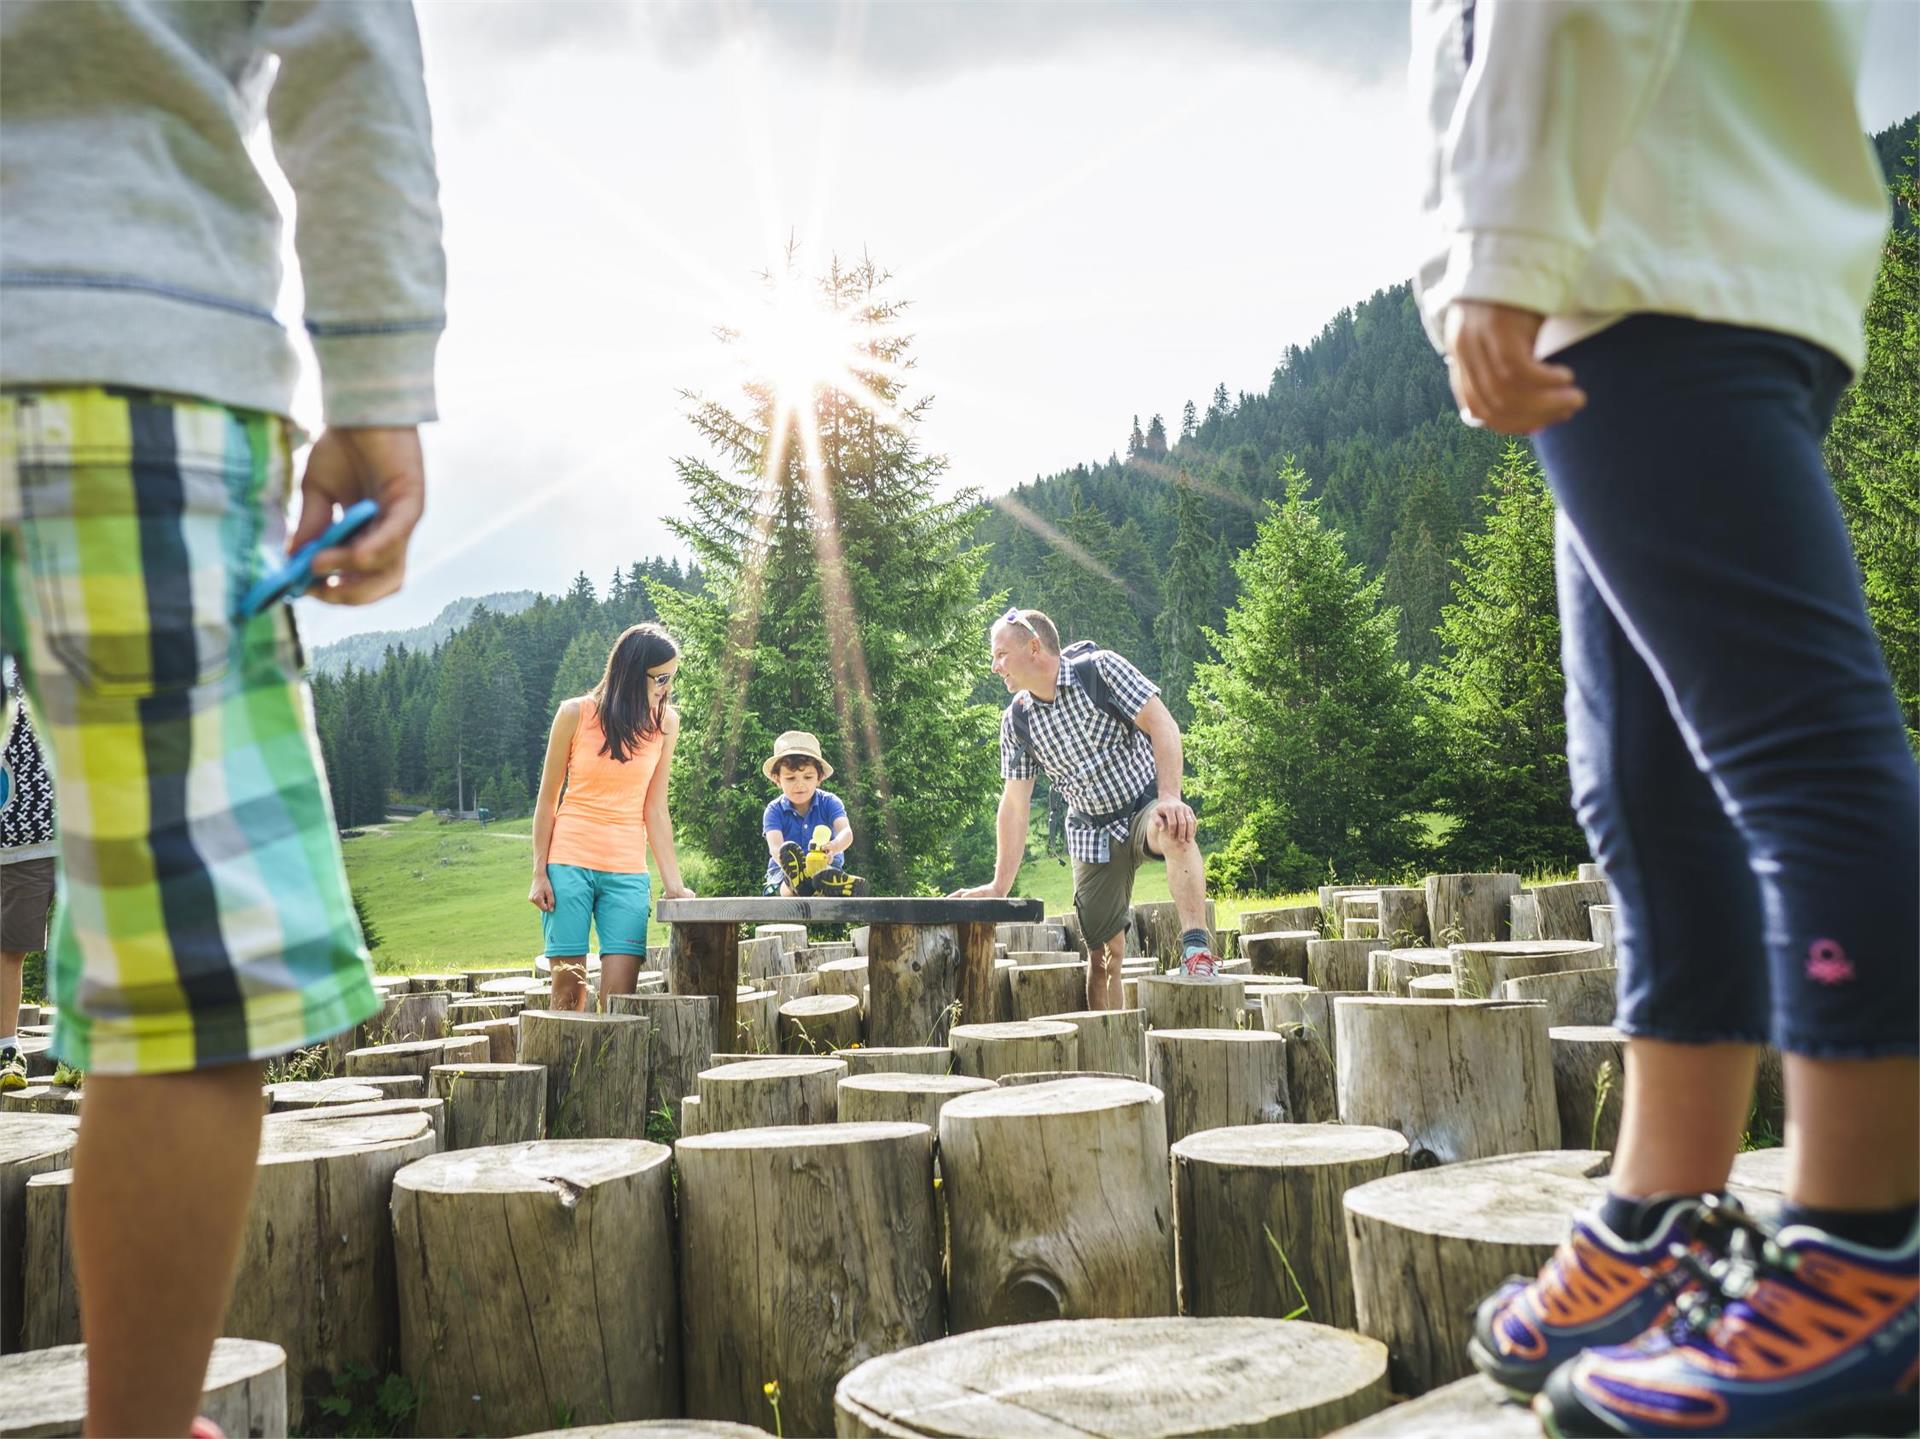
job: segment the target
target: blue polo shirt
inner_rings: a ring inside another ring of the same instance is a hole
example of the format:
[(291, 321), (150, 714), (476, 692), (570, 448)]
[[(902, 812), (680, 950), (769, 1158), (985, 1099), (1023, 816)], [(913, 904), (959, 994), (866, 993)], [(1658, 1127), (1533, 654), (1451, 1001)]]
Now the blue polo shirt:
[[(809, 848), (814, 828), (823, 824), (832, 832), (838, 820), (846, 817), (846, 808), (838, 796), (823, 788), (817, 789), (805, 814), (796, 811), (791, 801), (782, 795), (769, 804), (764, 812), (762, 831), (780, 830), (785, 840), (798, 844), (803, 850)], [(770, 857), (767, 873), (769, 879), (783, 878), (777, 861)], [(831, 861), (834, 868), (844, 868), (844, 853), (834, 853)]]

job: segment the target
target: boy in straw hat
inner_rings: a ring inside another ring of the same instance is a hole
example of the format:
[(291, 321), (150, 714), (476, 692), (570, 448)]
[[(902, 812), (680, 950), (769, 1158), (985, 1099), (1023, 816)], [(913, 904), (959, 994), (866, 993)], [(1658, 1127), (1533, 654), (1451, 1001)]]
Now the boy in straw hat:
[(763, 831), (770, 855), (765, 885), (766, 894), (846, 896), (864, 890), (864, 883), (844, 870), (844, 854), (855, 838), (841, 798), (820, 786), (833, 774), (833, 767), (824, 759), (818, 737), (805, 731), (782, 732), (763, 768), (763, 775), (779, 787), (783, 794), (768, 804), (763, 816)]

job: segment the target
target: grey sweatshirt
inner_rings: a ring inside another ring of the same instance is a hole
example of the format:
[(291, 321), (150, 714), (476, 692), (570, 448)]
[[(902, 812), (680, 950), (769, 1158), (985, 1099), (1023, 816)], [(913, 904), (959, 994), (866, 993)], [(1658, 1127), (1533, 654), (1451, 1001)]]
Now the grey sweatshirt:
[(93, 383), (152, 389), (288, 415), (299, 365), (291, 341), (272, 313), (282, 281), (280, 214), (246, 147), (263, 118), (297, 201), (295, 242), (329, 425), (408, 424), (434, 419), (433, 355), (444, 320), (444, 264), (429, 115), (413, 8), (398, 0), (5, 0), (0, 15), (0, 387)]

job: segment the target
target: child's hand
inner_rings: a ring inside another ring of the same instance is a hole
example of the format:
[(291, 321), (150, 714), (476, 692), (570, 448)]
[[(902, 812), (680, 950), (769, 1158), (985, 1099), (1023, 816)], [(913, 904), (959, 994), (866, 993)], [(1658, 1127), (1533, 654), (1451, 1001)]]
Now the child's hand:
[(554, 895), (547, 874), (543, 871), (534, 875), (528, 896), (529, 902), (544, 912), (552, 912), (555, 907)]

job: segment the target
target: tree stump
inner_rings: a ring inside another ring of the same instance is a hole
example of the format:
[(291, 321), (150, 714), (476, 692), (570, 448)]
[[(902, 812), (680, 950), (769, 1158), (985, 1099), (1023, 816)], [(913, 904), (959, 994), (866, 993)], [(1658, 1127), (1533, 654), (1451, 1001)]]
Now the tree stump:
[(1451, 978), (1452, 962), (1449, 950), (1434, 948), (1399, 948), (1388, 950), (1375, 950), (1369, 955), (1368, 988), (1371, 992), (1405, 996), (1409, 994), (1408, 986), (1414, 978), (1442, 972)]
[(754, 1128), (831, 1124), (837, 1120), (837, 1085), (848, 1071), (841, 1061), (823, 1057), (797, 1057), (730, 1064), (703, 1072), (698, 1078), (702, 1134), (713, 1135)]
[(449, 1033), (457, 1033), (461, 1025), (514, 1017), (526, 1006), (525, 996), (489, 995), (458, 999), (450, 1003), (448, 1011)]
[(1308, 946), (1307, 983), (1325, 991), (1364, 992), (1367, 988), (1369, 955), (1381, 946), (1376, 938), (1313, 940)]
[(33, 1084), (23, 1089), (0, 1092), (0, 1113), (28, 1113), (72, 1117), (79, 1115), (83, 1094), (80, 1088), (47, 1084)]
[(523, 1436), (523, 1439), (765, 1439), (767, 1431), (757, 1426), (714, 1420), (668, 1419), (548, 1430), (536, 1435)]
[(1061, 930), (1063, 937), (1063, 949), (1068, 952), (1084, 954), (1086, 948), (1077, 913), (1070, 909), (1064, 913), (1044, 916), (1044, 922)]
[(1138, 1319), (1037, 1324), (961, 1335), (865, 1364), (845, 1377), (835, 1395), (839, 1435), (895, 1438), (994, 1439), (1105, 1435), (1126, 1439), (1172, 1439), (1176, 1436), (1318, 1435), (1379, 1410), (1388, 1400), (1385, 1351), (1377, 1342), (1317, 1324), (1259, 1319)]
[(540, 1065), (482, 1063), (437, 1065), (430, 1071), (429, 1082), (433, 1095), (445, 1102), (445, 1147), (449, 1150), (524, 1143), (542, 1139), (545, 1133), (546, 1074)]
[(1160, 1091), (1134, 1081), (1081, 1079), (982, 1092), (954, 1099), (940, 1113), (940, 1152), (951, 1226), (950, 1319), (953, 1331), (1055, 1318), (1134, 1317), (1175, 1313), (1166, 1124)]
[(935, 1340), (943, 1333), (940, 1227), (934, 1198), (932, 1131), (918, 1124), (876, 1123), (751, 1130), (685, 1139), (677, 1149), (686, 1341), (686, 1409), (694, 1417), (750, 1422), (768, 1417), (765, 1383), (779, 1382), (783, 1427), (800, 1436), (832, 1433), (834, 1387), (844, 1373), (871, 1358)]
[(1294, 991), (1283, 990), (1262, 997), (1266, 1029), (1277, 1032), (1290, 1025), (1299, 1025), (1311, 1032), (1325, 1049), (1330, 1064), (1337, 1062), (1338, 1031), (1334, 1022), (1335, 1007), (1339, 1000), (1351, 998), (1380, 998), (1365, 991), (1323, 991), (1308, 986)]
[(1538, 922), (1538, 938), (1545, 940), (1592, 940), (1589, 912), (1593, 906), (1610, 904), (1609, 887), (1602, 881), (1573, 881), (1535, 885), (1531, 892), (1536, 902)]
[(1066, 932), (1062, 925), (1048, 923), (1014, 922), (995, 924), (995, 942), (1005, 946), (1008, 952), (1033, 951), (1063, 952), (1067, 949)]
[(680, 1124), (680, 1109), (685, 1096), (695, 1090), (698, 1073), (711, 1066), (716, 1041), (717, 997), (702, 995), (674, 995), (653, 993), (613, 996), (612, 1013), (631, 1014), (643, 1019), (648, 1026), (648, 1104), (655, 1111), (665, 1105), (675, 1126)]
[[(1182, 925), (1176, 905), (1172, 901), (1134, 904), (1131, 910), (1131, 927), (1134, 953), (1155, 957), (1163, 964), (1176, 963), (1182, 956)], [(1205, 925), (1211, 935), (1214, 929), (1215, 911), (1213, 900), (1206, 903)]]
[(519, 1023), (517, 1014), (506, 1018), (471, 1022), (453, 1026), (450, 1038), (482, 1038), (488, 1046), (487, 1060), (496, 1063), (512, 1063), (518, 1060)]
[[(81, 1435), (86, 1412), (87, 1382), (85, 1345), (75, 1343), (0, 1358), (0, 1439)], [(282, 1436), (288, 1432), (286, 1356), (275, 1344), (232, 1338), (216, 1339), (203, 1383), (198, 1412), (229, 1435)]]
[(1552, 1076), (1554, 1062), (1541, 1007), (1497, 1001), (1421, 1000), (1369, 997), (1344, 999), (1334, 1007), (1336, 1080), (1341, 1120), (1393, 1129), (1407, 1136), (1414, 1148), (1413, 1163), (1446, 1162), (1554, 1148), (1560, 1139)]
[(397, 1241), (403, 1370), (423, 1399), (413, 1433), (432, 1436), (522, 1433), (569, 1413), (612, 1420), (666, 1417), (680, 1413), (679, 1322), (673, 1254), (670, 1150), (633, 1139), (540, 1142), (451, 1152), (411, 1164), (392, 1180), (392, 1227)]
[(1300, 1024), (1283, 1024), (1270, 1031), (1283, 1040), (1289, 1116), (1297, 1124), (1335, 1123), (1339, 1117), (1334, 1064), (1324, 1033)]
[[(255, 1189), (248, 1212), (234, 1290), (221, 1330), (229, 1335), (274, 1343), (285, 1351), (290, 1422), (302, 1425), (311, 1404), (332, 1391), (332, 1377), (356, 1364), (382, 1375), (393, 1370), (399, 1338), (395, 1319), (394, 1238), (387, 1208), (394, 1172), (439, 1147), (426, 1116), (413, 1113), (349, 1116), (336, 1111), (287, 1115), (263, 1126)], [(28, 1244), (34, 1279), (28, 1295), (28, 1343), (37, 1348), (79, 1341), (79, 1316), (68, 1245), (70, 1169), (44, 1175), (33, 1191)]]
[(846, 1064), (850, 1076), (879, 1073), (897, 1073), (923, 1075), (945, 1075), (952, 1067), (952, 1051), (945, 1047), (876, 1047), (866, 1046), (833, 1051), (832, 1057)]
[(1612, 1151), (1617, 1143), (1625, 1085), (1626, 1036), (1609, 1026), (1563, 1026), (1549, 1029), (1559, 1121), (1559, 1148), (1574, 1150)]
[[(418, 1097), (391, 1099), (270, 1113), (265, 1120), (269, 1127), (306, 1121), (367, 1118), (378, 1118), (395, 1115), (423, 1117), (434, 1135), (436, 1150), (445, 1148), (445, 1104), (441, 1099), (423, 1096)], [(408, 1083), (417, 1083), (409, 1078)]]
[(1408, 997), (1422, 999), (1452, 999), (1458, 997), (1452, 973), (1426, 975), (1412, 979), (1408, 983)]
[(462, 971), (464, 982), (463, 988), (468, 992), (477, 993), (481, 985), (492, 980), (515, 978), (532, 978), (534, 971), (530, 964), (523, 966), (493, 966)]
[(796, 952), (796, 956), (804, 954), (807, 958), (806, 968), (814, 968), (819, 964), (832, 960), (865, 956), (869, 951), (857, 949), (852, 943), (845, 941), (815, 941)]
[(953, 1074), (919, 1074), (879, 1072), (850, 1076), (840, 1081), (838, 1095), (839, 1111), (842, 1123), (882, 1121), (920, 1123), (937, 1130), (939, 1112), (947, 1102), (961, 1095), (996, 1088), (994, 1081)]
[(777, 935), (740, 940), (738, 944), (738, 977), (744, 981), (758, 981), (784, 974), (794, 973), (797, 967), (793, 955), (799, 952), (784, 945)]
[(473, 986), (471, 998), (520, 998), (527, 1001), (532, 996), (544, 994), (549, 988), (549, 982), (545, 978), (535, 979), (531, 970), (505, 974), (501, 979), (479, 981)]
[(467, 992), (468, 984), (464, 972), (414, 972), (406, 975), (408, 993), (444, 991), (454, 996)]
[(1190, 978), (1180, 974), (1145, 976), (1138, 981), (1137, 995), (1149, 1029), (1237, 1028), (1244, 1005), (1244, 980), (1237, 977)]
[[(26, 1211), (27, 1184), (33, 1176), (66, 1169), (70, 1165), (77, 1136), (76, 1120), (70, 1116), (8, 1112), (0, 1115), (0, 1352), (11, 1352), (21, 1348), (24, 1312), (23, 1297), (31, 1302), (34, 1293), (22, 1283), (28, 1261)], [(59, 1342), (49, 1337), (40, 1343)], [(77, 1329), (69, 1338), (78, 1339)]]
[(1287, 1118), (1284, 1044), (1280, 1036), (1261, 1031), (1208, 1029), (1155, 1030), (1147, 1033), (1148, 1080), (1163, 1093), (1169, 1144), (1202, 1130), (1282, 1122)]
[(648, 1110), (649, 1025), (637, 1016), (531, 1010), (520, 1015), (519, 1062), (546, 1066), (546, 1132), (554, 1139), (645, 1138)]
[(1015, 1020), (1028, 1020), (1084, 1008), (1087, 998), (1088, 966), (1085, 962), (1070, 961), (1065, 963), (1050, 963), (1016, 966), (1010, 974), (1011, 1007)]
[(1348, 940), (1364, 939), (1369, 940), (1377, 945), (1380, 940), (1380, 931), (1378, 918), (1367, 916), (1349, 916), (1343, 922), (1343, 937)]
[[(991, 1020), (965, 1020), (963, 1006), (962, 1023), (1009, 1023), (1013, 1021), (1011, 976), (1015, 965), (1007, 959), (996, 959), (990, 973), (990, 1002), (985, 1012), (992, 1016)], [(952, 1037), (949, 1032), (949, 1045)]]
[(412, 1077), (420, 1080), (423, 1092), (429, 1072), (435, 1065), (487, 1061), (491, 1046), (479, 1036), (462, 1036), (438, 1040), (377, 1045), (352, 1051), (346, 1057), (346, 1075), (351, 1080), (386, 1077)]
[(1457, 944), (1450, 946), (1455, 988), (1460, 997), (1483, 999), (1497, 996), (1504, 981), (1518, 977), (1597, 967), (1602, 963), (1600, 947), (1590, 942), (1557, 941), (1513, 941), (1476, 944)]
[(383, 1099), (412, 1100), (426, 1098), (426, 1081), (423, 1075), (364, 1074), (353, 1078), (351, 1082), (378, 1090)]
[(1307, 973), (1307, 945), (1319, 937), (1317, 930), (1304, 929), (1284, 931), (1254, 932), (1242, 929), (1240, 941), (1241, 953), (1250, 961), (1253, 972), (1259, 974), (1287, 976), (1304, 980)]
[(779, 1007), (780, 1048), (783, 1053), (795, 1055), (830, 1055), (836, 1050), (860, 1044), (862, 1035), (859, 1000), (846, 995), (832, 994), (793, 999)]
[(1040, 1016), (1046, 1020), (1071, 1024), (1077, 1032), (1076, 1053), (1078, 1065), (1084, 1069), (1124, 1075), (1138, 1080), (1146, 1077), (1144, 1011), (1137, 1009), (1115, 1010), (1073, 1010)]
[(1348, 1191), (1345, 1206), (1359, 1329), (1388, 1345), (1394, 1390), (1414, 1396), (1472, 1372), (1467, 1350), (1476, 1304), (1510, 1274), (1533, 1275), (1567, 1234), (1572, 1215), (1600, 1198), (1606, 1156), (1593, 1152), (1556, 1151), (1494, 1158), (1390, 1176)]
[(1509, 899), (1509, 916), (1508, 937), (1514, 941), (1536, 941), (1541, 938), (1537, 900), (1532, 893), (1522, 892)]
[(1331, 1439), (1434, 1439), (1438, 1436), (1469, 1436), (1473, 1439), (1540, 1439), (1540, 1423), (1525, 1400), (1479, 1374), (1443, 1386), (1422, 1397), (1386, 1408), (1371, 1418), (1338, 1431)]
[(797, 923), (769, 923), (755, 925), (754, 938), (775, 938), (786, 950), (793, 951), (806, 947), (808, 939), (807, 926)]
[(1183, 1312), (1200, 1317), (1251, 1315), (1272, 1318), (1303, 1317), (1345, 1330), (1354, 1326), (1354, 1297), (1341, 1199), (1348, 1189), (1404, 1170), (1408, 1153), (1406, 1138), (1391, 1130), (1335, 1124), (1263, 1124), (1210, 1130), (1180, 1139), (1172, 1148), (1177, 1249)]
[(1308, 905), (1244, 910), (1239, 914), (1241, 934), (1308, 931), (1317, 937), (1321, 930), (1323, 919), (1320, 905)]
[(731, 1042), (749, 1052), (771, 1055), (777, 1052), (778, 1036), (778, 1010), (782, 1000), (775, 991), (746, 991), (738, 994), (736, 1000), (736, 1032)]
[(737, 1037), (739, 1016), (736, 1011), (738, 990), (740, 925), (732, 921), (674, 923), (667, 958), (667, 991), (677, 995), (712, 995), (719, 1001), (714, 1021), (716, 1042), (729, 1048), (739, 1048)]
[(1435, 944), (1491, 942), (1508, 938), (1509, 900), (1523, 888), (1519, 875), (1501, 873), (1428, 875), (1424, 881), (1430, 935)]
[(347, 1055), (353, 1050), (390, 1044), (429, 1041), (446, 1037), (449, 1031), (450, 994), (444, 991), (409, 993), (403, 989), (386, 993), (380, 1011), (373, 1017), (327, 1040), (330, 1072), (337, 1074), (344, 1072)]
[(313, 1081), (290, 1081), (268, 1085), (269, 1112), (310, 1109), (345, 1104), (376, 1102), (383, 1097), (378, 1089), (348, 1079)]
[(1005, 1016), (996, 1015), (997, 992), (995, 978), (996, 962), (995, 925), (984, 922), (962, 923), (958, 928), (961, 950), (959, 984), (956, 999), (958, 1005), (952, 1023), (988, 1022)]
[(1597, 904), (1590, 907), (1587, 912), (1592, 940), (1601, 946), (1604, 964), (1609, 967), (1617, 965), (1615, 931), (1617, 909), (1611, 904)]
[(818, 994), (846, 994), (858, 999), (861, 990), (868, 982), (872, 960), (871, 956), (828, 961), (815, 971), (818, 976)]
[(1609, 1025), (1615, 1013), (1616, 1003), (1617, 971), (1610, 967), (1560, 971), (1508, 979), (1502, 984), (1499, 998), (1517, 1002), (1534, 1001), (1546, 1006), (1549, 1027)]
[(792, 999), (814, 997), (819, 993), (819, 980), (816, 973), (808, 971), (767, 977), (759, 982), (776, 995), (781, 1006)]
[(1384, 886), (1378, 892), (1379, 935), (1392, 947), (1415, 947), (1431, 944), (1425, 886)]
[(949, 1032), (955, 1070), (959, 1074), (994, 1080), (1006, 1073), (1077, 1069), (1077, 1029), (1070, 1023), (1037, 1020), (986, 1025), (957, 1025)]
[[(959, 996), (964, 955), (959, 925), (874, 924), (870, 930), (866, 960), (858, 973), (871, 990), (867, 1032), (873, 1044), (890, 1047), (943, 1046)], [(831, 963), (863, 963), (852, 957)]]

